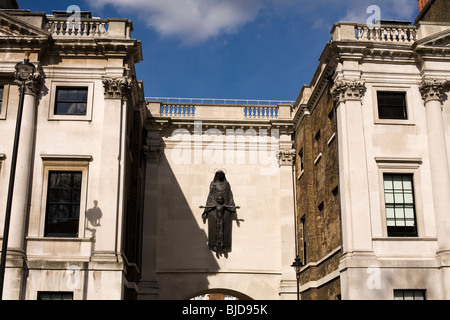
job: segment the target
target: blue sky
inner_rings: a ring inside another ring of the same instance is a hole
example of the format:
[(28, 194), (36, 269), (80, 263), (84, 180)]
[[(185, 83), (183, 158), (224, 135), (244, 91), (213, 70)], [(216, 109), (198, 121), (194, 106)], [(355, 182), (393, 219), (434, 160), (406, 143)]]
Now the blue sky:
[(318, 59), (324, 47), (331, 37), (330, 31), (334, 23), (340, 21), (354, 21), (365, 23), (374, 11), (367, 12), (368, 6), (377, 5), (380, 9), (381, 18), (413, 21), (417, 15), (417, 0), (204, 0), (57, 0), (40, 1), (32, 0), (20, 0), (20, 8), (50, 14), (54, 10), (65, 10), (72, 5), (77, 5), (83, 11), (91, 11), (94, 16), (104, 18), (127, 18), (133, 21), (134, 27), (133, 38), (142, 41), (144, 60), (137, 65), (138, 79), (144, 81), (146, 97), (162, 97), (276, 100), (295, 100), (302, 86), (309, 83), (318, 65)]

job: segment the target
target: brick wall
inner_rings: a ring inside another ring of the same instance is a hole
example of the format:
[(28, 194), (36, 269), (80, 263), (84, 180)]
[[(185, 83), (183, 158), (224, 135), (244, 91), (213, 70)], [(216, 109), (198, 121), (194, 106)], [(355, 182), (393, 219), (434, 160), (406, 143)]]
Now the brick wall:
[(428, 2), (430, 0), (418, 0), (419, 8), (419, 12), (423, 10), (423, 9)]
[[(304, 117), (296, 133), (296, 148), (297, 152), (303, 151), (303, 173), (300, 169), (300, 160), (296, 161), (297, 183), (297, 219), (299, 228), (298, 241), (301, 256), (304, 261), (303, 236), (306, 240), (306, 266), (301, 276), (301, 283), (305, 284), (311, 281), (315, 281), (338, 269), (340, 253), (330, 255), (327, 259), (323, 259), (340, 246), (341, 241), (339, 211), (339, 202), (337, 160), (335, 129), (334, 121), (335, 121), (333, 102), (329, 90), (325, 90), (316, 107), (310, 115)], [(340, 292), (339, 278), (319, 288), (313, 288), (302, 293), (302, 299), (336, 299)], [(302, 234), (302, 224), (303, 220), (305, 224), (305, 235)]]
[[(419, 21), (436, 22), (450, 22), (450, 0), (419, 0), (419, 10), (422, 11), (425, 6), (425, 10), (419, 16)], [(427, 9), (426, 6), (429, 1), (431, 2)]]

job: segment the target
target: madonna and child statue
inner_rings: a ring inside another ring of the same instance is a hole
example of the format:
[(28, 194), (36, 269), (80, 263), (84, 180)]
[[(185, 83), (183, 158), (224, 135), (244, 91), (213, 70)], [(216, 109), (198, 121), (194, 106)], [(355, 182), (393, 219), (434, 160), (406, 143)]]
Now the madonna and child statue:
[(232, 226), (233, 220), (236, 220), (238, 227), (239, 225), (236, 209), (241, 208), (235, 205), (230, 185), (225, 176), (224, 171), (217, 171), (215, 174), (214, 179), (211, 183), (209, 193), (206, 204), (206, 206), (200, 206), (204, 211), (202, 215), (203, 221), (205, 224), (208, 219), (208, 245), (212, 251), (216, 252), (218, 258), (223, 254), (226, 258), (232, 247)]

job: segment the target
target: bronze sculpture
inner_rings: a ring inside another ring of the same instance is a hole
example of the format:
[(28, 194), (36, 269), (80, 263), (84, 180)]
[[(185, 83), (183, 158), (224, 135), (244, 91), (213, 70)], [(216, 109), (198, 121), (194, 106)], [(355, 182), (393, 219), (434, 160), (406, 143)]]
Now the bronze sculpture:
[(235, 206), (233, 196), (229, 182), (226, 179), (225, 174), (222, 170), (217, 171), (213, 180), (210, 185), (210, 189), (206, 205), (199, 207), (205, 209), (202, 215), (203, 221), (205, 224), (208, 219), (208, 231), (209, 235), (208, 244), (211, 250), (215, 252), (217, 257), (223, 254), (227, 258), (230, 251), (231, 253), (232, 243), (232, 221), (236, 220), (239, 227), (239, 221), (237, 217), (236, 209), (241, 207)]

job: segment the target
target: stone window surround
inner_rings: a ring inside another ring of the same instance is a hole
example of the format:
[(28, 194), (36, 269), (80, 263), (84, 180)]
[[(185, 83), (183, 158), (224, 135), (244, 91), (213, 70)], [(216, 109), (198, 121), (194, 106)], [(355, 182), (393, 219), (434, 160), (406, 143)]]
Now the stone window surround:
[[(94, 92), (94, 81), (82, 81), (78, 80), (74, 81), (60, 81), (62, 80), (55, 81), (51, 80), (50, 87), (50, 98), (48, 116), (48, 120), (69, 121), (91, 121), (92, 119), (93, 106)], [(88, 89), (86, 115), (58, 115), (54, 114), (56, 99), (56, 93), (58, 87), (87, 87)]]
[[(405, 158), (383, 157), (374, 157), (378, 167), (378, 179), (380, 202), (380, 210), (382, 225), (382, 237), (389, 239), (401, 239), (410, 238), (417, 239), (424, 236), (424, 215), (421, 194), (421, 190), (420, 167), (422, 163), (422, 158)], [(388, 236), (387, 230), (384, 187), (384, 173), (393, 174), (412, 174), (413, 178), (413, 184), (415, 204), (415, 215), (417, 231), (417, 236), (413, 237), (402, 237)]]
[(9, 84), (4, 84), (0, 83), (0, 86), (4, 86), (2, 101), (1, 105), (0, 116), (0, 120), (5, 120), (7, 115), (8, 100), (9, 96), (10, 86)]
[[(415, 125), (414, 119), (413, 100), (411, 94), (411, 85), (398, 85), (388, 87), (375, 84), (372, 87), (373, 110), (374, 122), (376, 124), (401, 125)], [(407, 119), (380, 119), (378, 113), (378, 105), (377, 92), (405, 92), (406, 104)]]
[(87, 203), (87, 190), (88, 182), (89, 164), (92, 160), (92, 157), (88, 155), (78, 155), (74, 156), (70, 155), (53, 155), (41, 154), (42, 164), (42, 182), (40, 214), (39, 221), (38, 237), (47, 238), (45, 239), (55, 238), (59, 239), (60, 237), (44, 237), (47, 196), (49, 171), (82, 171), (82, 181), (80, 203), (79, 226), (78, 236), (73, 238), (69, 237), (64, 237), (64, 239), (73, 239), (84, 238), (85, 222), (85, 214)]

